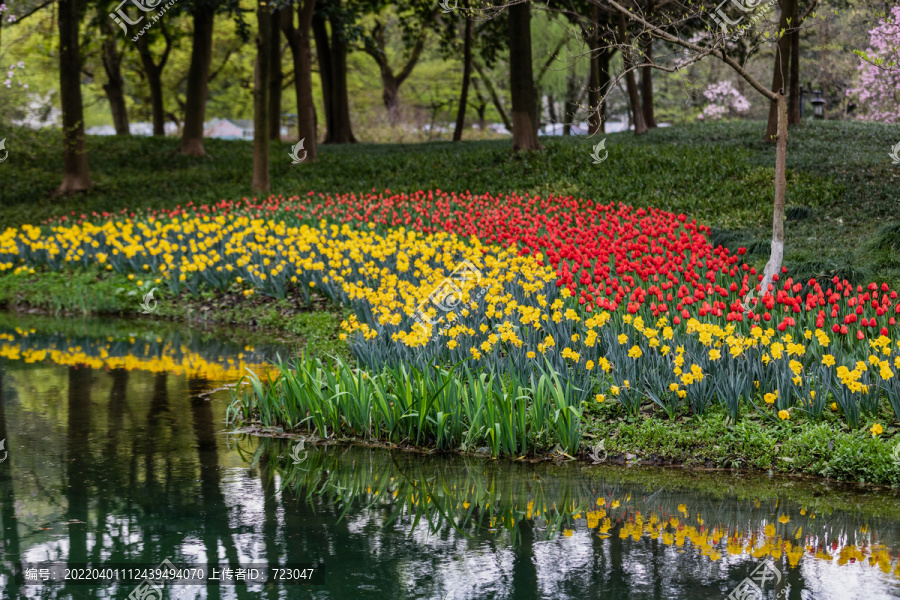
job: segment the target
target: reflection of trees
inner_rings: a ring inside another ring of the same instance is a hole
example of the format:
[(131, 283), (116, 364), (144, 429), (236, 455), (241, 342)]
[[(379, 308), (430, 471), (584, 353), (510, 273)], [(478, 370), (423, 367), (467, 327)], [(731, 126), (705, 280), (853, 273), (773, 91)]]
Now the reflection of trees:
[[(66, 455), (66, 490), (68, 530), (68, 545), (67, 564), (72, 565), (84, 564), (88, 562), (88, 502), (90, 495), (87, 489), (91, 479), (91, 450), (89, 444), (91, 429), (91, 390), (92, 372), (87, 368), (68, 367), (68, 411)], [(74, 596), (78, 588), (67, 583), (65, 588)]]
[[(10, 586), (8, 590), (13, 598), (17, 597), (19, 587), (6, 568), (7, 561), (12, 563), (13, 567), (12, 572), (21, 573), (22, 569), (18, 528), (15, 516), (15, 493), (12, 476), (12, 462), (14, 458), (11, 453), (6, 455), (6, 460), (0, 464), (0, 518), (2, 522), (2, 544), (3, 552), (0, 573), (6, 575)], [(5, 370), (0, 364), (0, 440), (6, 440), (6, 453), (13, 446), (8, 438), (3, 383)]]
[[(441, 546), (418, 541), (429, 532), (456, 545), (458, 553), (466, 537), (480, 541), (478, 553), (504, 539), (514, 545), (509, 584), (514, 598), (529, 598), (548, 593), (554, 585), (576, 597), (584, 588), (603, 590), (603, 597), (625, 597), (639, 589), (654, 599), (676, 590), (690, 595), (698, 585), (708, 589), (737, 584), (767, 557), (772, 557), (794, 590), (805, 588), (801, 569), (795, 568), (804, 554), (804, 544), (817, 545), (824, 538), (871, 557), (868, 563), (875, 569), (878, 550), (900, 545), (897, 522), (819, 504), (815, 515), (786, 499), (776, 483), (766, 492), (754, 487), (752, 495), (736, 486), (714, 496), (698, 488), (699, 476), (683, 478), (663, 470), (585, 469), (578, 465), (524, 464), (365, 449), (307, 446), (308, 456), (300, 465), (293, 465), (284, 440), (261, 440), (255, 456), (284, 457), (259, 461), (271, 480), (277, 475), (287, 492), (301, 498), (325, 520), (338, 517), (352, 525), (352, 532), (332, 522), (325, 537), (336, 550), (328, 560), (348, 564), (358, 559), (337, 540), (378, 555), (379, 572), (396, 572), (392, 578), (381, 582), (383, 594), (396, 594), (395, 587), (424, 554), (439, 554)], [(554, 536), (565, 529), (590, 534), (593, 552), (575, 581), (544, 580), (548, 554), (565, 551), (565, 541), (537, 544), (537, 540), (559, 539)], [(404, 565), (380, 558), (391, 551), (407, 557)], [(405, 530), (410, 533), (410, 548), (395, 545)], [(442, 582), (423, 578), (419, 592)], [(294, 518), (285, 507), (286, 522)], [(862, 533), (858, 525), (866, 523), (870, 526)], [(371, 533), (369, 524), (380, 521)], [(317, 539), (309, 531), (305, 539)]]
[[(201, 536), (206, 550), (207, 562), (212, 565), (218, 563), (218, 546), (220, 538), (224, 548), (226, 560), (230, 567), (235, 569), (240, 567), (239, 556), (231, 532), (228, 507), (221, 487), (220, 466), (217, 443), (217, 433), (211, 405), (209, 399), (201, 394), (209, 390), (209, 382), (202, 378), (190, 378), (188, 382), (192, 418), (198, 453), (200, 474), (200, 488), (202, 500), (202, 531)], [(214, 585), (207, 587), (209, 600), (214, 600), (220, 597), (220, 587)], [(234, 585), (239, 598), (250, 598), (245, 586)]]

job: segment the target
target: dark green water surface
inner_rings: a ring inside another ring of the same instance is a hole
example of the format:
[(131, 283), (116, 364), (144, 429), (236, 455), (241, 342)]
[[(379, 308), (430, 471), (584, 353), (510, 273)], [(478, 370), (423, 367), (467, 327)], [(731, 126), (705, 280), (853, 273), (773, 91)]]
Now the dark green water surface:
[[(333, 442), (326, 444), (234, 432), (224, 423), (230, 390), (245, 368), (261, 369), (267, 358), (291, 354), (271, 340), (233, 340), (165, 325), (0, 317), (0, 524), (0, 595), (4, 598), (158, 598), (487, 599), (756, 599), (851, 600), (900, 598), (900, 496), (889, 491), (811, 481), (724, 472), (704, 473), (622, 466), (509, 462), (473, 457), (429, 455)], [(204, 575), (189, 582), (145, 581), (146, 569), (157, 567)], [(69, 569), (69, 582), (42, 581), (42, 569)], [(240, 568), (261, 572), (266, 582), (235, 581)], [(748, 577), (761, 584), (761, 592), (734, 592)], [(296, 584), (273, 580), (279, 577), (294, 573)], [(218, 569), (220, 581), (209, 581), (212, 569)], [(220, 580), (230, 568), (232, 581)]]

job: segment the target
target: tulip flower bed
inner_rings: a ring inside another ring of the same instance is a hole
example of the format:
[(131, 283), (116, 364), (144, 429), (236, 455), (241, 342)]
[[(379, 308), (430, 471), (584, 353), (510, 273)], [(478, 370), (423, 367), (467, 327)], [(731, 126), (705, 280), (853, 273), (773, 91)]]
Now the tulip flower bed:
[[(271, 386), (255, 379), (234, 414), (315, 429), (322, 435), (344, 434), (450, 447), (488, 445), (495, 455), (518, 455), (557, 444), (566, 453), (578, 452), (585, 406), (617, 403), (628, 416), (653, 408), (660, 416), (701, 415), (717, 404), (735, 421), (750, 411), (778, 423), (800, 415), (815, 420), (835, 411), (854, 430), (867, 421), (900, 421), (900, 336), (898, 295), (885, 284), (852, 287), (845, 281), (779, 279), (761, 301), (741, 302), (762, 280), (755, 266), (742, 262), (743, 250), (710, 246), (707, 228), (681, 215), (570, 198), (434, 193), (323, 196), (185, 207), (126, 218), (109, 215), (8, 230), (0, 234), (0, 270), (99, 268), (166, 286), (171, 295), (243, 287), (245, 295), (307, 297), (312, 289), (353, 311), (342, 325), (347, 342), (364, 371), (303, 357)], [(461, 263), (470, 266), (477, 276), (447, 287), (447, 279)], [(885, 427), (875, 422), (871, 434), (880, 436)]]

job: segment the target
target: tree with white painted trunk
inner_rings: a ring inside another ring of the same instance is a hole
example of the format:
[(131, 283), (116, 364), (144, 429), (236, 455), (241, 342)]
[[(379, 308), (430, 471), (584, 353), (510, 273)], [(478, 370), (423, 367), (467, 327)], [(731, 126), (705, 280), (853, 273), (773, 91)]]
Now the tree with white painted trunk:
[[(735, 35), (751, 35), (757, 43), (776, 43), (791, 33), (784, 30), (766, 31), (762, 22), (750, 28), (739, 24), (742, 19), (729, 31), (710, 26), (704, 43), (690, 41), (680, 34), (691, 29), (696, 30), (696, 20), (708, 18), (709, 12), (701, 8), (683, 8), (679, 13), (648, 15), (642, 11), (641, 5), (622, 0), (588, 0), (602, 10), (611, 15), (616, 26), (611, 26), (597, 35), (607, 43), (601, 48), (592, 47), (588, 52), (618, 50), (635, 57), (615, 78), (615, 82), (633, 75), (633, 71), (650, 68), (684, 76), (686, 67), (708, 57), (721, 61), (777, 107), (777, 129), (776, 133), (774, 193), (772, 212), (772, 235), (770, 256), (761, 276), (757, 293), (755, 282), (749, 282), (749, 289), (744, 299), (745, 309), (750, 310), (752, 301), (757, 294), (760, 299), (768, 292), (775, 276), (781, 272), (784, 253), (785, 236), (786, 158), (788, 134), (788, 95), (783, 85), (778, 89), (768, 88), (744, 66), (744, 62), (729, 54), (727, 42)], [(677, 48), (684, 57), (668, 64), (641, 50), (651, 40), (661, 40)]]

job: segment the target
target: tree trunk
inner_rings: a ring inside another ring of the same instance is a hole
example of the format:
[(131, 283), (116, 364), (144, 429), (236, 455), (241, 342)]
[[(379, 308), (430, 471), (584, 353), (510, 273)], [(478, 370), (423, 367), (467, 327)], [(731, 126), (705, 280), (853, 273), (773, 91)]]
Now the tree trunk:
[(623, 48), (623, 66), (626, 72), (626, 86), (631, 112), (635, 135), (645, 134), (648, 130), (644, 119), (634, 71), (629, 42), (627, 31), (627, 27), (624, 14), (619, 13), (619, 29), (622, 40)]
[(399, 85), (396, 79), (393, 75), (382, 70), (382, 98), (387, 114), (389, 123), (391, 127), (395, 127), (399, 124), (400, 120), (399, 91)]
[[(297, 107), (298, 141), (303, 139), (308, 161), (315, 160), (317, 155), (317, 127), (316, 114), (313, 98), (311, 73), (312, 69), (310, 37), (316, 0), (306, 0), (297, 6), (298, 28), (292, 26), (293, 14), (287, 10), (282, 20), (282, 26), (291, 49), (294, 67)], [(324, 68), (322, 69), (323, 92), (325, 85)], [(327, 113), (328, 102), (326, 96), (325, 101)]]
[[(643, 119), (648, 129), (658, 127), (655, 117), (654, 110), (654, 102), (652, 80), (652, 67), (648, 66), (641, 67), (640, 78), (641, 100)], [(653, 38), (649, 36), (642, 45), (642, 50), (644, 54), (644, 63), (650, 63), (653, 59)], [(648, 0), (647, 5), (647, 12), (648, 16), (652, 16), (653, 10), (653, 0)]]
[[(785, 83), (788, 70), (791, 47), (791, 35), (784, 35), (778, 40), (775, 55), (772, 90), (777, 94), (785, 95)], [(778, 129), (778, 109), (776, 100), (771, 100), (765, 137), (765, 141), (776, 141)], [(783, 4), (779, 24), (779, 30), (788, 29), (787, 18), (793, 14), (792, 4), (798, 0), (783, 0)]]
[(352, 132), (349, 110), (349, 99), (347, 83), (347, 42), (342, 38), (344, 27), (343, 19), (338, 12), (329, 16), (332, 33), (332, 66), (334, 70), (333, 77), (333, 95), (335, 123), (335, 130), (332, 136), (329, 131), (330, 141), (334, 143), (356, 143), (355, 137)]
[(765, 267), (760, 289), (760, 298), (766, 294), (775, 274), (780, 274), (782, 264), (784, 248), (784, 227), (786, 184), (786, 150), (788, 135), (788, 111), (787, 100), (783, 94), (779, 94), (775, 101), (777, 112), (775, 193), (773, 211), (773, 231), (770, 258)]
[(487, 78), (483, 70), (477, 61), (473, 60), (473, 65), (488, 93), (507, 130), (511, 132), (513, 131), (513, 125), (504, 109), (497, 93), (489, 78)]
[(317, 12), (313, 15), (312, 27), (315, 38), (315, 44), (319, 69), (325, 115), (326, 135), (326, 142), (329, 136), (335, 129), (332, 100), (333, 78), (332, 55), (325, 18), (321, 13)]
[(270, 187), (269, 178), (269, 148), (270, 132), (269, 96), (271, 81), (272, 53), (273, 36), (272, 27), (273, 15), (264, 0), (258, 0), (257, 11), (257, 19), (258, 31), (256, 38), (257, 53), (255, 69), (254, 102), (254, 139), (252, 187), (253, 192), (268, 192)]
[(797, 124), (801, 123), (800, 116), (799, 93), (799, 54), (800, 33), (799, 24), (799, 0), (793, 0), (792, 5), (791, 26), (795, 30), (790, 34), (791, 42), (790, 75), (788, 113), (788, 118), (789, 124)]
[(282, 86), (283, 78), (280, 24), (282, 10), (278, 9), (272, 11), (270, 29), (271, 33), (270, 56), (271, 60), (270, 69), (269, 106), (269, 117), (270, 139), (276, 141), (280, 141), (281, 121)]
[(365, 50), (376, 62), (379, 68), (382, 82), (383, 91), (382, 96), (391, 126), (394, 127), (400, 123), (400, 111), (399, 88), (409, 76), (420, 58), (425, 45), (428, 29), (423, 26), (406, 63), (396, 74), (390, 64), (387, 57), (384, 26), (378, 21), (370, 34), (374, 44), (367, 44)]
[(327, 131), (324, 143), (352, 143), (356, 141), (353, 135), (350, 121), (346, 63), (347, 43), (342, 38), (344, 31), (343, 19), (340, 13), (340, 0), (331, 0), (328, 13), (328, 21), (331, 31), (330, 40), (324, 16), (318, 13), (314, 17), (312, 23), (315, 36), (323, 91), (323, 98), (326, 108)]
[(530, 4), (526, 2), (511, 5), (508, 9), (508, 37), (510, 56), (510, 91), (512, 103), (513, 150), (540, 150), (541, 146), (538, 141), (536, 120), (537, 100), (533, 76), (530, 23)]
[(214, 20), (214, 10), (199, 5), (195, 10), (193, 21), (192, 51), (188, 77), (184, 122), (181, 142), (178, 151), (182, 154), (193, 156), (205, 156), (205, 149), (203, 143), (209, 73), (212, 49), (212, 40)]
[(110, 105), (116, 136), (126, 136), (130, 134), (128, 117), (124, 91), (124, 80), (121, 70), (121, 65), (123, 54), (117, 50), (117, 31), (112, 22), (109, 18), (101, 18), (101, 27), (104, 37), (102, 44), (102, 61), (108, 82), (102, 85)]
[(87, 158), (81, 86), (81, 59), (79, 41), (79, 26), (82, 14), (82, 7), (79, 0), (60, 0), (58, 11), (60, 86), (64, 151), (64, 170), (63, 181), (57, 193), (65, 193), (85, 191), (92, 186)]
[[(566, 86), (566, 92), (564, 105), (563, 126), (563, 135), (567, 136), (571, 135), (571, 130), (574, 117), (578, 109), (577, 90), (577, 74), (576, 70), (577, 62), (572, 61), (567, 75)], [(595, 60), (591, 58), (591, 64)]]
[[(484, 132), (487, 128), (486, 119), (486, 109), (488, 104), (488, 100), (484, 98), (483, 94), (482, 94), (478, 84), (479, 78), (470, 78), (473, 90), (478, 99), (478, 103), (475, 107), (478, 116), (477, 119), (479, 130)], [(475, 63), (473, 58), (473, 67), (476, 67)]]
[(468, 91), (471, 75), (472, 65), (471, 46), (473, 31), (473, 20), (466, 17), (464, 36), (463, 80), (453, 137), (453, 141), (461, 142), (468, 99)]
[(137, 43), (138, 51), (147, 80), (150, 92), (151, 110), (154, 136), (165, 136), (165, 130), (164, 126), (165, 120), (164, 99), (161, 78), (162, 71), (166, 63), (171, 46), (171, 39), (166, 35), (167, 45), (159, 64), (155, 63), (149, 49), (148, 36), (139, 36)]
[(605, 29), (608, 24), (608, 18), (595, 4), (592, 9), (592, 17), (591, 21), (593, 29), (587, 37), (587, 41), (590, 49), (590, 69), (588, 91), (588, 103), (589, 107), (588, 126), (589, 134), (605, 133), (605, 125), (607, 112), (604, 97), (608, 91), (611, 79), (609, 65), (612, 52), (601, 39), (601, 28)]

